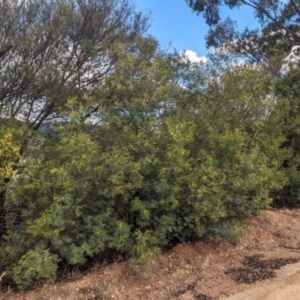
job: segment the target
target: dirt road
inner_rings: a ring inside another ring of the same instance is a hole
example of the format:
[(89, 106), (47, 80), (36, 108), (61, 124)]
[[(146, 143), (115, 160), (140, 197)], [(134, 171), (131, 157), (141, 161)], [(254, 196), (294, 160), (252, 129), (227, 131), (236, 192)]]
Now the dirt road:
[(277, 272), (277, 277), (272, 280), (268, 280), (260, 284), (255, 284), (248, 289), (240, 293), (231, 296), (226, 298), (219, 298), (225, 300), (283, 300), (300, 300), (300, 263), (295, 263), (297, 264), (292, 264), (285, 267), (281, 270)]

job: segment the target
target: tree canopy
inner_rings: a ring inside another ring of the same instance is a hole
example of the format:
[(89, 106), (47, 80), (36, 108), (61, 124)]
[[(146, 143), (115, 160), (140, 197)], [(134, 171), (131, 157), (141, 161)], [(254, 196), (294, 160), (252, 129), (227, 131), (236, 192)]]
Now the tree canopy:
[[(285, 56), (290, 51), (291, 46), (299, 44), (300, 40), (299, 29), (300, 7), (298, 2), (294, 0), (284, 1), (276, 0), (272, 1), (250, 0), (218, 0), (214, 1), (198, 0), (185, 0), (191, 9), (198, 14), (202, 14), (207, 23), (210, 27), (207, 37), (207, 47), (220, 47), (230, 41), (234, 41), (231, 45), (231, 49), (244, 55), (248, 55), (253, 60), (257, 62), (261, 61), (266, 58), (269, 59), (272, 55), (273, 57), (279, 42), (280, 51), (284, 51)], [(223, 21), (220, 16), (220, 10), (222, 6), (226, 6), (230, 8), (238, 8), (242, 6), (249, 6), (253, 11), (254, 17), (258, 19), (261, 25), (262, 29), (252, 29), (246, 28), (240, 32), (237, 28), (236, 23), (233, 19), (228, 17)]]
[[(126, 0), (119, 1), (113, 0), (28, 0), (24, 1), (0, 1), (0, 24), (1, 28), (0, 39), (0, 86), (0, 112), (3, 122), (10, 118), (17, 119), (27, 124), (30, 129), (39, 129), (45, 121), (65, 116), (66, 102), (68, 98), (76, 96), (78, 101), (84, 101), (83, 95), (93, 93), (93, 87), (97, 83), (101, 82), (115, 64), (118, 55), (117, 50), (121, 43), (128, 51), (132, 51), (135, 40), (143, 35), (147, 27), (147, 18), (135, 12), (130, 2)], [(90, 111), (96, 107), (90, 107)]]

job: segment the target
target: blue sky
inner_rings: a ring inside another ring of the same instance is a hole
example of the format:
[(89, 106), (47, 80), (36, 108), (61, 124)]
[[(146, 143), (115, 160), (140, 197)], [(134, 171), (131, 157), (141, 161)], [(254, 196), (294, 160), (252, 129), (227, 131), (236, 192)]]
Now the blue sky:
[[(208, 52), (205, 46), (205, 36), (208, 31), (208, 27), (200, 14), (198, 17), (188, 6), (184, 0), (133, 0), (138, 11), (146, 12), (151, 12), (151, 26), (149, 30), (149, 33), (158, 39), (162, 47), (171, 51), (175, 48), (177, 51), (191, 50), (197, 53), (198, 56), (205, 56)], [(232, 11), (228, 9), (222, 9), (222, 18), (230, 15), (232, 19), (236, 20), (240, 28), (247, 26), (250, 28), (256, 28), (258, 25), (254, 18), (253, 11), (249, 8), (245, 8), (236, 9)]]

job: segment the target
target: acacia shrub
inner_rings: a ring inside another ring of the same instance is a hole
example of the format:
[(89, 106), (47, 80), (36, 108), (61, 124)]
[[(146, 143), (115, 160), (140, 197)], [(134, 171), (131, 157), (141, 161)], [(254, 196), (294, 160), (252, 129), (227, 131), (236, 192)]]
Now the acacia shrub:
[[(137, 69), (135, 56), (129, 55), (116, 65), (114, 73), (107, 80), (105, 86), (99, 88), (99, 93), (108, 100), (96, 111), (100, 120), (96, 127), (81, 121), (79, 108), (70, 124), (63, 126), (56, 125), (56, 135), (42, 143), (37, 143), (31, 159), (24, 162), (22, 174), (10, 183), (12, 192), (8, 195), (7, 202), (19, 209), (19, 221), (7, 232), (1, 263), (20, 288), (29, 287), (34, 280), (53, 281), (58, 262), (62, 259), (72, 265), (84, 264), (88, 258), (109, 251), (116, 251), (131, 257), (131, 266), (140, 273), (146, 272), (147, 265), (162, 246), (166, 246), (173, 242), (205, 237), (217, 240), (225, 237), (235, 238), (240, 231), (244, 218), (258, 213), (272, 203), (268, 193), (273, 189), (282, 185), (283, 176), (278, 170), (280, 163), (279, 146), (282, 141), (281, 137), (271, 135), (265, 127), (263, 118), (249, 118), (248, 122), (236, 123), (237, 115), (233, 114), (236, 126), (232, 126), (232, 121), (228, 113), (222, 125), (222, 114), (215, 114), (216, 107), (221, 107), (214, 94), (207, 91), (207, 87), (197, 83), (202, 70), (181, 63), (175, 64), (173, 58), (159, 56), (148, 63), (139, 64)], [(43, 266), (48, 262), (50, 269), (39, 268), (27, 272), (28, 263), (34, 255)], [(238, 104), (229, 95), (221, 100), (233, 107)], [(176, 78), (177, 73), (184, 78)], [(231, 80), (230, 75), (223, 80)], [(185, 78), (187, 85), (182, 87)]]

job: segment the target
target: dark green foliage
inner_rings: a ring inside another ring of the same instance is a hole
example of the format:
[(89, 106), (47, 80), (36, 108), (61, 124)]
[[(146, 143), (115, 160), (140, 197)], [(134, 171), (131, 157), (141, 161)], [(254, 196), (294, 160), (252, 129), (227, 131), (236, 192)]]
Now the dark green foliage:
[[(74, 42), (82, 51), (85, 63), (100, 63), (106, 52), (109, 56), (109, 66), (83, 87), (82, 80), (86, 74), (67, 85), (65, 94), (55, 89), (60, 86), (54, 78), (55, 88), (47, 84), (48, 103), (29, 127), (37, 129), (50, 114), (55, 113), (68, 119), (64, 124), (54, 123), (42, 132), (29, 132), (26, 142), (22, 143), (23, 127), (2, 126), (0, 131), (1, 153), (0, 177), (8, 177), (2, 195), (2, 209), (5, 227), (0, 249), (0, 265), (20, 288), (27, 288), (36, 280), (47, 282), (54, 282), (59, 262), (63, 261), (71, 265), (83, 265), (89, 258), (115, 252), (129, 257), (132, 268), (142, 275), (146, 274), (148, 265), (162, 247), (171, 245), (175, 242), (205, 237), (216, 241), (224, 237), (235, 241), (242, 229), (245, 218), (259, 213), (271, 204), (270, 192), (288, 184), (296, 186), (293, 167), (298, 155), (293, 143), (297, 133), (297, 114), (293, 115), (295, 102), (284, 100), (298, 98), (297, 89), (287, 89), (284, 81), (276, 89), (283, 101), (274, 101), (274, 81), (265, 69), (254, 65), (235, 64), (218, 55), (211, 57), (211, 63), (204, 65), (184, 62), (180, 55), (161, 53), (154, 38), (139, 36), (146, 24), (131, 9), (127, 1), (123, 2), (136, 27), (131, 28), (132, 21), (124, 23), (124, 35), (114, 26), (117, 36), (110, 36), (114, 41), (99, 39), (104, 43), (103, 48), (93, 41), (99, 37), (90, 21), (98, 22), (93, 9), (109, 3), (108, 12), (114, 11), (113, 1), (96, 0), (88, 1), (68, 1), (71, 7), (54, 0), (71, 13), (73, 3), (82, 5), (78, 19), (87, 7), (95, 19), (89, 19), (86, 38)], [(29, 94), (23, 94), (34, 102), (43, 97), (44, 90), (34, 98), (35, 86), (30, 85)], [(198, 1), (205, 9), (217, 7), (220, 2)], [(292, 133), (292, 140), (285, 140), (286, 133)], [(291, 75), (291, 83), (294, 87), (297, 77)], [(236, 5), (239, 1), (226, 1), (230, 5)], [(280, 170), (281, 164), (288, 164), (284, 171)], [(39, 1), (49, 9), (48, 2)], [(82, 65), (76, 65), (75, 75)], [(286, 119), (285, 127), (281, 127), (285, 115)], [(291, 156), (291, 147), (296, 151)], [(9, 109), (3, 105), (4, 112)]]
[(276, 93), (278, 97), (278, 104), (277, 109), (281, 119), (281, 127), (280, 127), (286, 138), (285, 142), (283, 143), (282, 148), (288, 150), (288, 155), (284, 161), (282, 168), (286, 174), (288, 182), (283, 191), (277, 193), (277, 197), (276, 204), (282, 206), (280, 205), (295, 207), (300, 207), (300, 183), (299, 179), (300, 173), (300, 123), (300, 70), (298, 66), (291, 69), (276, 85)]
[(17, 264), (12, 265), (12, 276), (15, 282), (19, 288), (27, 288), (32, 285), (34, 281), (38, 280), (42, 280), (46, 283), (53, 283), (56, 277), (57, 265), (59, 260), (57, 255), (50, 253), (49, 250), (45, 250), (41, 248), (37, 247), (34, 249), (29, 251), (21, 257)]
[[(272, 109), (266, 97), (270, 87), (261, 80), (254, 80), (263, 75), (258, 71), (245, 68), (231, 68), (213, 80), (212, 73), (206, 66), (194, 66), (182, 63), (178, 57), (157, 54), (146, 45), (154, 41), (146, 40), (136, 45), (145, 56), (149, 52), (148, 59), (139, 60), (139, 54), (129, 54), (116, 64), (114, 72), (97, 91), (104, 101), (95, 114), (100, 119), (97, 126), (80, 121), (85, 107), (76, 107), (76, 97), (68, 102), (73, 109), (72, 121), (65, 126), (55, 125), (55, 136), (41, 135), (35, 139), (33, 155), (22, 163), (23, 171), (16, 179), (12, 180), (6, 202), (18, 211), (18, 222), (12, 222), (5, 239), (1, 261), (20, 288), (27, 287), (34, 280), (53, 281), (59, 259), (72, 265), (84, 264), (88, 258), (109, 251), (115, 251), (131, 256), (131, 267), (141, 274), (146, 274), (148, 264), (161, 247), (173, 242), (205, 237), (217, 240), (224, 237), (236, 239), (245, 218), (258, 213), (272, 203), (269, 194), (270, 190), (281, 187), (284, 179), (278, 168), (281, 162), (278, 150), (283, 138), (268, 133), (265, 122), (269, 117), (261, 110)], [(33, 259), (40, 267), (26, 270)], [(261, 105), (251, 102), (255, 97), (260, 100)]]
[[(300, 207), (300, 183), (299, 179), (300, 161), (300, 135), (299, 102), (300, 92), (299, 87), (300, 79), (299, 64), (295, 56), (299, 56), (299, 50), (291, 47), (299, 45), (299, 25), (300, 13), (299, 4), (295, 1), (287, 1), (227, 0), (206, 1), (202, 0), (186, 0), (187, 4), (198, 14), (202, 14), (210, 28), (207, 38), (207, 46), (211, 47), (226, 49), (232, 56), (237, 55), (247, 62), (254, 61), (264, 66), (266, 71), (264, 80), (269, 77), (273, 78), (273, 84), (277, 85), (274, 92), (270, 90), (270, 96), (274, 97), (276, 103), (270, 117), (264, 120), (265, 129), (272, 135), (277, 134), (284, 137), (277, 155), (283, 162), (280, 168), (287, 180), (283, 189), (276, 188), (272, 193), (275, 206)], [(238, 24), (229, 18), (221, 20), (219, 12), (222, 5), (234, 8), (241, 6), (251, 7), (262, 28), (258, 30), (251, 30), (247, 28), (242, 32), (238, 30)], [(291, 59), (291, 50), (293, 50), (294, 59)], [(251, 109), (252, 114), (256, 109)], [(250, 131), (253, 125), (249, 125)]]

